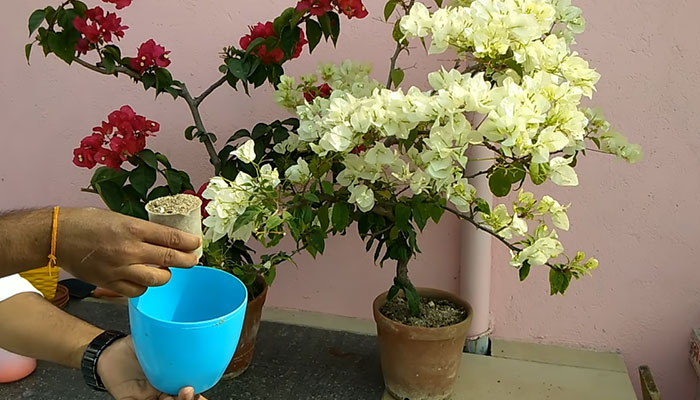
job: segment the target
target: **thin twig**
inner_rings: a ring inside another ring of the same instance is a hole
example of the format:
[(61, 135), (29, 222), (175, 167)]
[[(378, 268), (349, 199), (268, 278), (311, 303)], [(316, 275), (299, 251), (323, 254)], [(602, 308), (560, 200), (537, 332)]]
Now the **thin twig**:
[[(470, 215), (461, 212), (452, 208), (444, 206), (443, 209), (455, 215), (460, 219), (470, 222), (473, 226), (482, 231), (487, 233), (496, 238), (511, 250), (517, 253), (521, 252), (523, 249), (516, 246), (509, 242), (494, 231), (480, 224)], [(548, 262), (544, 264), (551, 268), (556, 269), (553, 265)]]
[(119, 72), (120, 73), (127, 75), (136, 80), (139, 81), (141, 80), (141, 76), (136, 72), (124, 67), (120, 66), (115, 67), (114, 72), (109, 72), (105, 69), (92, 64), (85, 61), (79, 58), (75, 58), (74, 61), (80, 65), (86, 68), (99, 73), (106, 75), (113, 75), (117, 76)]
[(215, 149), (213, 143), (210, 139), (202, 121), (201, 115), (198, 108), (198, 105), (189, 92), (185, 83), (180, 83), (181, 95), (187, 103), (194, 120), (195, 125), (200, 135), (201, 140), (205, 146), (211, 162), (214, 167), (215, 176), (219, 174), (221, 167), (221, 162)]
[(81, 188), (80, 191), (83, 192), (88, 193), (97, 194), (99, 193), (95, 190), (91, 188)]
[(214, 83), (201, 94), (195, 98), (194, 99), (195, 105), (199, 106), (207, 96), (208, 96), (215, 90), (222, 85), (227, 81), (226, 75), (222, 77)]

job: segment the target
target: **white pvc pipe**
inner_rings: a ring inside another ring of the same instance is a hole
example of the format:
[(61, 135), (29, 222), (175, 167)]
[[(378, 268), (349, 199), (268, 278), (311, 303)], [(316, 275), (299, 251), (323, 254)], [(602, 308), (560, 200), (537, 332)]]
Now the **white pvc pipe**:
[[(460, 296), (472, 306), (474, 315), (468, 333), (468, 339), (475, 339), (490, 332), (490, 299), (491, 277), (491, 236), (484, 232), (477, 230), (470, 222), (463, 222), (461, 229)], [(467, 166), (467, 175), (471, 175), (488, 168), (493, 162), (487, 161), (470, 161), (493, 157), (493, 152), (483, 147), (473, 147), (468, 154), (470, 160)], [(477, 190), (477, 195), (491, 204), (492, 198), (487, 179), (482, 175), (469, 181)]]

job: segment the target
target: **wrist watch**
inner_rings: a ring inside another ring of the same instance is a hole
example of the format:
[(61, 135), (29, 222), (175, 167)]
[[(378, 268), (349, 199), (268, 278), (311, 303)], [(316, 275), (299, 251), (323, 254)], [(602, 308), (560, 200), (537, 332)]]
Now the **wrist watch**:
[(108, 330), (102, 333), (92, 340), (85, 350), (81, 363), (81, 369), (83, 377), (87, 385), (95, 390), (106, 391), (105, 387), (97, 372), (97, 362), (102, 352), (110, 345), (117, 340), (127, 336), (125, 333), (117, 331)]

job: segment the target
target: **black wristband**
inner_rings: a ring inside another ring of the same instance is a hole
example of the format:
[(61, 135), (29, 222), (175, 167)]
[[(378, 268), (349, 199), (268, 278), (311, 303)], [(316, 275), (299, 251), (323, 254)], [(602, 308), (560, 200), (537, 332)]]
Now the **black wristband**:
[(118, 331), (105, 331), (92, 340), (85, 350), (81, 363), (81, 370), (85, 381), (88, 386), (96, 390), (105, 391), (105, 387), (97, 372), (97, 363), (102, 351), (115, 341), (128, 335)]

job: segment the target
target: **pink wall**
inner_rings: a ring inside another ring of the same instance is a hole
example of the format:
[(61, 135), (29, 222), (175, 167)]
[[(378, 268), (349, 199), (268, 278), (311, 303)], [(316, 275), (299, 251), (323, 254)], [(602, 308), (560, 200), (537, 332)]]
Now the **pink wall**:
[[(553, 191), (559, 201), (575, 203), (570, 212), (573, 232), (562, 236), (566, 246), (589, 251), (600, 259), (602, 265), (593, 277), (574, 283), (566, 297), (549, 298), (544, 270), (521, 285), (515, 272), (508, 268), (505, 249), (494, 244), (493, 311), (497, 336), (623, 351), (636, 382), (635, 368), (642, 363), (650, 364), (667, 399), (690, 398), (696, 384), (686, 356), (690, 327), (700, 327), (700, 275), (697, 271), (700, 212), (697, 204), (700, 194), (699, 136), (700, 116), (700, 54), (696, 44), (700, 31), (694, 16), (700, 12), (698, 1), (678, 0), (674, 7), (662, 2), (580, 0), (588, 20), (588, 31), (580, 40), (579, 49), (603, 74), (596, 100), (621, 130), (645, 146), (646, 160), (633, 168), (606, 157), (590, 156), (580, 167), (581, 188)], [(162, 133), (150, 145), (170, 156), (175, 165), (191, 172), (195, 185), (208, 178), (209, 169), (201, 146), (183, 140), (182, 131), (190, 122), (185, 104), (164, 96), (156, 102), (132, 84), (69, 67), (54, 58), (45, 59), (36, 50), (29, 68), (23, 60), (27, 16), (45, 1), (13, 1), (5, 6), (0, 53), (3, 58), (0, 109), (4, 141), (0, 149), (0, 209), (54, 205), (101, 205), (96, 198), (78, 191), (89, 180), (90, 172), (71, 166), (71, 149), (110, 111), (128, 102), (139, 112), (162, 123)], [(164, 11), (163, 2), (137, 0), (132, 7), (120, 13), (130, 28), (121, 48), (131, 49), (152, 36), (172, 51), (172, 72), (198, 93), (218, 76), (217, 51), (244, 34), (243, 25), (260, 21), (293, 2), (286, 0), (266, 1), (267, 7), (241, 7), (238, 2), (177, 0), (177, 11)], [(369, 318), (371, 299), (390, 284), (392, 270), (375, 267), (358, 239), (329, 242), (325, 256), (315, 261), (300, 256), (299, 267), (282, 267), (269, 299), (271, 305), (312, 310)], [(414, 264), (413, 277), (419, 285), (458, 290), (459, 228), (455, 220), (446, 219), (441, 225), (431, 227), (422, 238), (423, 253)], [(387, 39), (390, 27), (372, 18), (346, 24), (338, 53), (328, 48), (293, 64), (292, 73), (306, 73), (318, 62), (347, 58), (372, 61), (383, 75), (391, 45)], [(222, 137), (238, 128), (285, 115), (272, 104), (270, 90), (257, 92), (252, 99), (225, 89), (212, 95), (203, 109), (208, 128)], [(425, 67), (409, 71), (407, 79), (422, 85)], [(383, 1), (367, 0), (372, 16), (380, 16)], [(405, 65), (423, 60), (419, 55)]]

